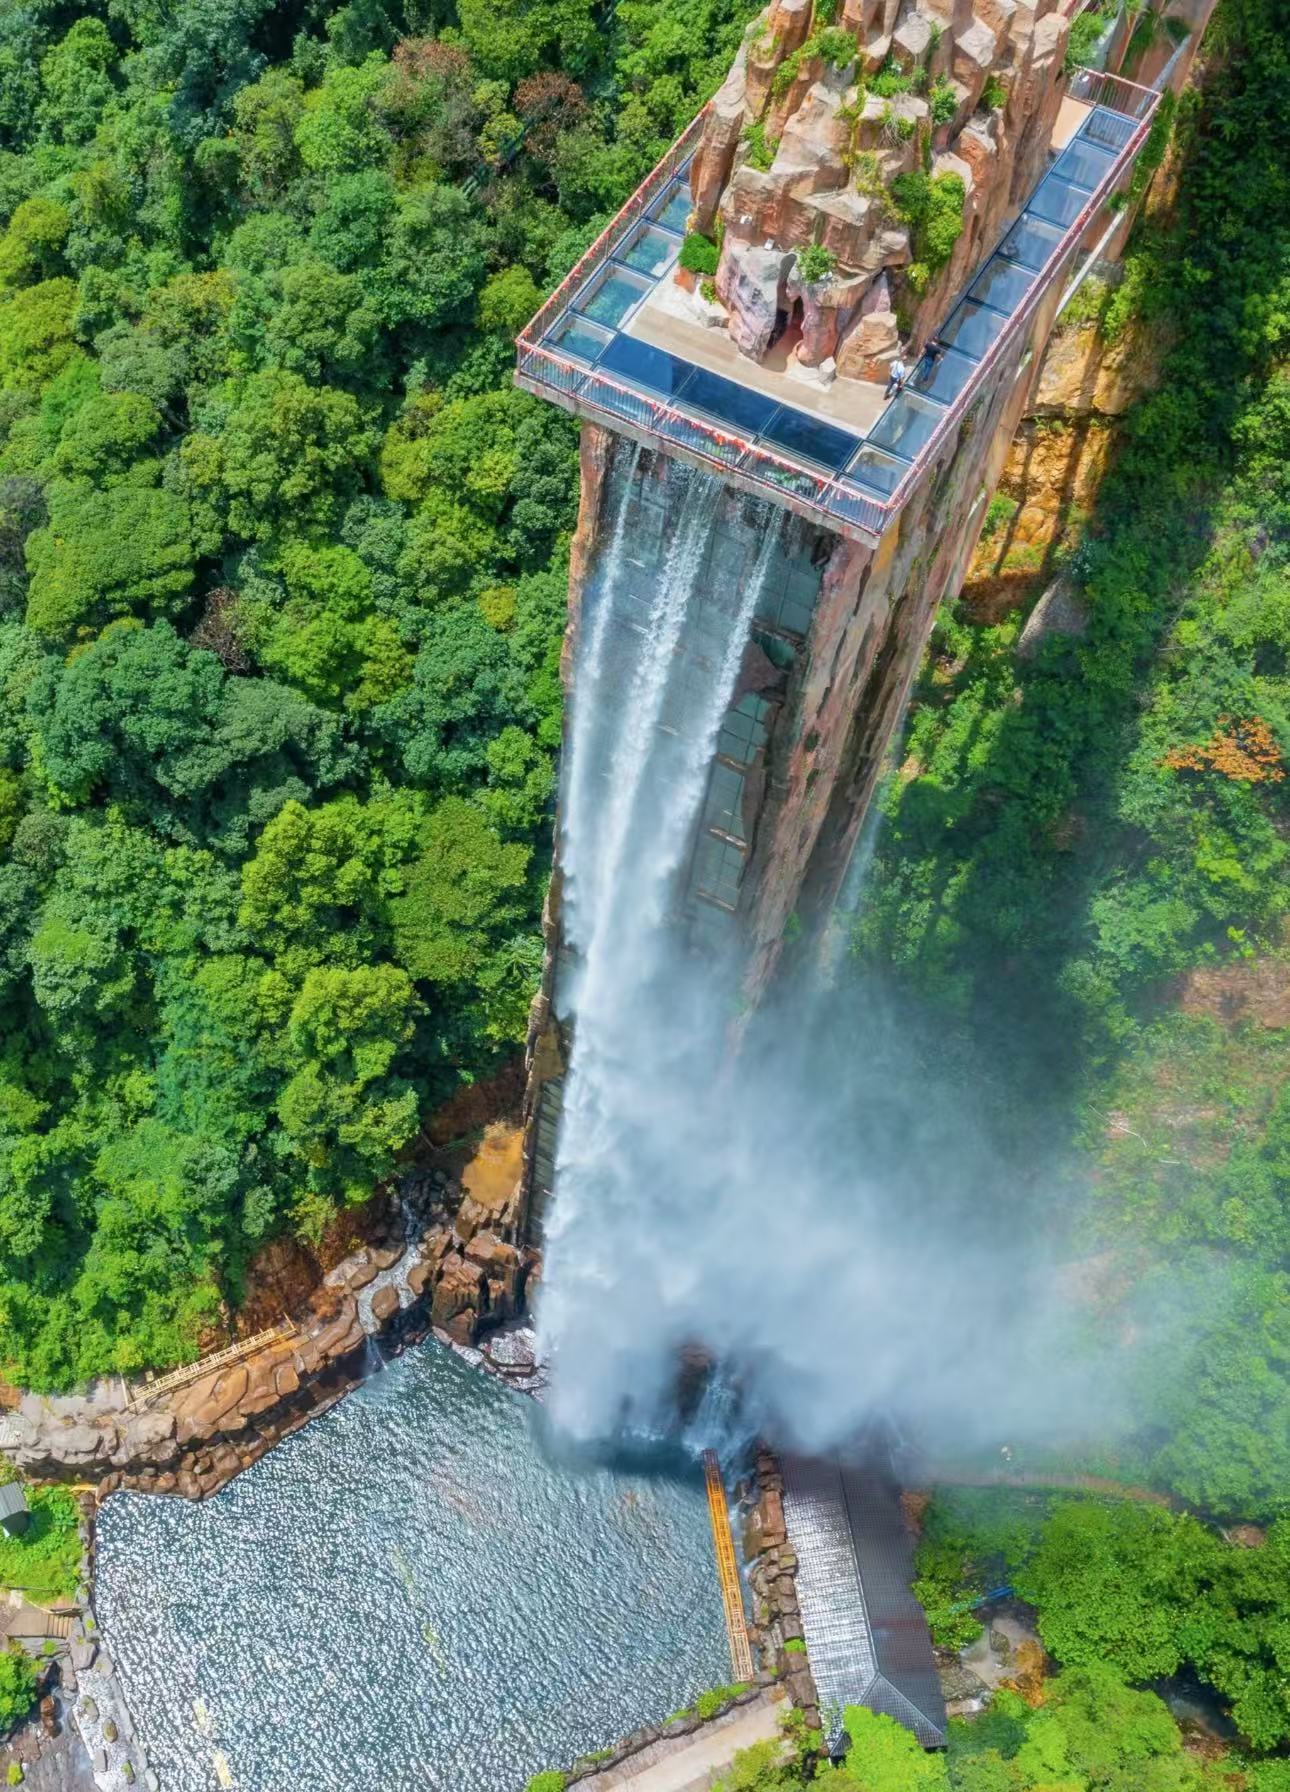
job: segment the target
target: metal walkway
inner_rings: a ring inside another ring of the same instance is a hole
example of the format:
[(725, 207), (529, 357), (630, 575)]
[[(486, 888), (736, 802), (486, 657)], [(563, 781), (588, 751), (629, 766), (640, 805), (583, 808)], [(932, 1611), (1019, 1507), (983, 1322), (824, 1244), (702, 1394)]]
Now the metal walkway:
[(841, 1714), (847, 1705), (860, 1705), (896, 1718), (929, 1749), (944, 1746), (946, 1716), (924, 1614), (911, 1592), (912, 1552), (894, 1481), (875, 1462), (856, 1467), (833, 1458), (788, 1457), (783, 1459), (785, 1518), (789, 1540), (798, 1557), (797, 1591), (808, 1654), (831, 1744), (841, 1736)]
[(745, 1683), (753, 1680), (753, 1667), (743, 1599), (743, 1591), (731, 1533), (726, 1495), (717, 1452), (705, 1449), (703, 1458), (708, 1503), (730, 1651), (734, 1682)]

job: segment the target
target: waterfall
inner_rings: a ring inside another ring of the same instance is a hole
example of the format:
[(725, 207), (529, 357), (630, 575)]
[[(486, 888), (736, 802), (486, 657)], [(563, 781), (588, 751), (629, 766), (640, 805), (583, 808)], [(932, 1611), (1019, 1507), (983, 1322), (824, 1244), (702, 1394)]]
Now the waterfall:
[[(659, 580), (644, 617), (625, 571), (625, 519), (638, 465), (633, 454), (608, 501), (613, 522), (588, 595), (589, 610), (574, 677), (574, 709), (563, 818), (567, 937), (580, 960), (571, 995), (575, 1043), (566, 1088), (540, 1316), (542, 1353), (558, 1365), (552, 1404), (558, 1418), (576, 1432), (591, 1433), (618, 1425), (622, 1415), (586, 1406), (583, 1378), (559, 1377), (558, 1364), (589, 1302), (602, 1303), (619, 1271), (623, 1230), (639, 1220), (642, 1197), (667, 1200), (655, 1184), (668, 1173), (659, 1152), (661, 1116), (673, 1101), (698, 1029), (721, 1017), (723, 997), (694, 1006), (706, 982), (704, 961), (687, 956), (671, 921), (679, 875), (692, 842), (716, 741), (784, 524), (781, 511), (760, 512), (746, 543), (746, 574), (729, 592), (707, 588), (720, 574), (705, 575), (712, 530), (725, 492), (718, 481), (668, 462), (662, 475), (671, 531)], [(665, 1360), (653, 1363), (654, 1383), (635, 1388), (632, 1423), (648, 1426), (667, 1397)]]

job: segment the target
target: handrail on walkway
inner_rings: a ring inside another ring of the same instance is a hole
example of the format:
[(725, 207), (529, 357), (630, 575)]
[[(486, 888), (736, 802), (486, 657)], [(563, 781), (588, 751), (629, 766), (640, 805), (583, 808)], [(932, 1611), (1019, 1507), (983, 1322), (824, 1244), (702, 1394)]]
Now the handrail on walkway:
[(734, 1680), (738, 1683), (752, 1682), (753, 1666), (743, 1600), (742, 1586), (735, 1554), (724, 1485), (718, 1457), (714, 1450), (705, 1450), (703, 1456), (706, 1489)]
[(693, 120), (517, 338), (518, 376), (551, 393), (565, 393), (567, 406), (610, 425), (626, 423), (658, 435), (715, 469), (744, 479), (779, 503), (797, 504), (820, 517), (826, 526), (842, 524), (876, 541), (896, 517), (969, 408), (997, 373), (1046, 294), (1069, 268), (1090, 225), (1117, 188), (1144, 143), (1161, 95), (1121, 76), (1082, 69), (1070, 78), (1068, 94), (1093, 108), (1102, 107), (1134, 121), (1134, 127), (1104, 175), (952, 403), (943, 409), (928, 437), (885, 499), (860, 486), (845, 470), (830, 474), (785, 458), (727, 429), (720, 429), (685, 407), (625, 385), (597, 366), (580, 365), (541, 339), (573, 298), (590, 270), (603, 263), (687, 161), (702, 133), (708, 106)]
[(159, 1377), (127, 1389), (127, 1402), (130, 1410), (139, 1410), (160, 1394), (200, 1379), (213, 1371), (239, 1360), (274, 1342), (296, 1337), (298, 1329), (294, 1321), (286, 1318), (254, 1335)]

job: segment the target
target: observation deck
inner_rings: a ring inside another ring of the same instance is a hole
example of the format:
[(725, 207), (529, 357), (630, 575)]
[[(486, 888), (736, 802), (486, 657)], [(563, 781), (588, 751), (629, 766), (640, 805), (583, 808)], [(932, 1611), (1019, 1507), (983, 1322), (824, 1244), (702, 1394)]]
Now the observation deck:
[(1046, 294), (1067, 276), (1096, 219), (1123, 184), (1147, 136), (1160, 94), (1116, 76), (1083, 69), (1070, 80), (1046, 170), (1028, 199), (953, 303), (936, 334), (945, 349), (932, 367), (922, 363), (889, 403), (880, 385), (841, 376), (825, 389), (794, 379), (770, 357), (759, 363), (740, 354), (726, 336), (680, 316), (667, 302), (690, 208), (689, 167), (703, 131), (705, 113), (699, 114), (521, 333), (517, 346), (517, 384), (583, 418), (649, 441), (847, 536), (873, 545), (891, 524), (974, 400), (989, 386)]

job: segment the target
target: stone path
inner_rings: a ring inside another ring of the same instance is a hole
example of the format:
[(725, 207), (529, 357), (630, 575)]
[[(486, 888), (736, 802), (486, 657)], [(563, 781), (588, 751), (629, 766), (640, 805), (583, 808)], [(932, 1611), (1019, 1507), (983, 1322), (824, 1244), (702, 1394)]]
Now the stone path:
[(681, 1745), (660, 1756), (659, 1751), (670, 1748), (666, 1741), (654, 1745), (635, 1759), (577, 1782), (578, 1792), (610, 1792), (610, 1788), (630, 1788), (630, 1792), (706, 1792), (730, 1767), (736, 1752), (780, 1735), (779, 1718), (788, 1708), (783, 1696), (740, 1707), (686, 1739)]

